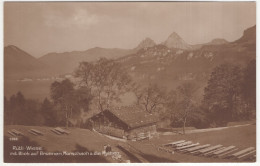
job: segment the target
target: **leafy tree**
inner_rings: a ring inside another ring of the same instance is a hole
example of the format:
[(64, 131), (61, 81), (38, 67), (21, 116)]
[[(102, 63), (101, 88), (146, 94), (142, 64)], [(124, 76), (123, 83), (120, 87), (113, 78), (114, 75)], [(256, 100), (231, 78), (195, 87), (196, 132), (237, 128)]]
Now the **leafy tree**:
[(178, 127), (182, 127), (183, 133), (185, 133), (185, 130), (186, 126), (193, 126), (197, 128), (204, 128), (209, 127), (209, 123), (208, 116), (204, 108), (199, 106), (195, 101), (196, 101), (194, 94), (197, 90), (198, 88), (195, 84), (189, 83), (184, 83), (176, 88), (176, 90), (172, 91), (169, 92), (167, 96), (168, 100), (167, 99), (166, 110), (164, 117), (170, 118), (171, 122), (171, 126)]
[(204, 108), (200, 105), (200, 106), (195, 105), (194, 109), (191, 115), (190, 117), (189, 115), (189, 123), (190, 125), (195, 127), (198, 128), (206, 128), (210, 127), (210, 124), (211, 122), (207, 113)]
[(80, 118), (78, 117), (80, 114), (80, 110), (83, 109), (84, 111), (88, 111), (89, 107), (88, 109), (90, 103), (92, 99), (92, 97), (88, 89), (81, 87), (75, 90), (75, 86), (70, 80), (66, 79), (58, 83), (57, 81), (56, 81), (52, 83), (51, 88), (51, 97), (55, 104), (61, 112), (60, 112), (64, 118), (61, 118), (62, 120), (65, 119), (65, 123), (67, 128), (69, 124), (69, 121), (73, 118)]
[(243, 105), (241, 98), (241, 91), (242, 79), (243, 77), (241, 68), (239, 66), (235, 66), (231, 64), (223, 64), (216, 67), (211, 74), (208, 84), (204, 91), (204, 95), (203, 104), (208, 110), (210, 115), (210, 120), (218, 126), (221, 125), (225, 125), (229, 121), (236, 118), (240, 114), (243, 109), (238, 109), (238, 107)]
[(55, 126), (57, 122), (57, 114), (55, 108), (54, 110), (54, 106), (46, 97), (41, 105), (41, 112), (44, 118), (44, 125), (49, 126)]
[(93, 103), (97, 106), (100, 111), (111, 107), (111, 105), (117, 102), (120, 102), (120, 95), (127, 91), (128, 86), (131, 81), (130, 77), (125, 69), (117, 62), (113, 60), (109, 60), (105, 58), (101, 58), (95, 63), (81, 62), (79, 66), (75, 72), (75, 77), (80, 78), (79, 86), (83, 87), (89, 90), (90, 93), (93, 98)]
[(244, 71), (243, 89), (241, 90), (243, 90), (242, 95), (243, 93), (243, 100), (246, 101), (247, 106), (246, 111), (246, 115), (248, 119), (251, 115), (255, 116), (256, 104), (256, 60), (254, 59), (255, 60), (251, 60), (249, 64), (246, 67)]
[(12, 95), (10, 98), (10, 124), (19, 124), (22, 119), (22, 118), (25, 114), (24, 109), (25, 111), (25, 99), (22, 93), (20, 92), (19, 91), (16, 95)]
[(84, 112), (90, 111), (89, 110), (89, 109), (91, 102), (93, 98), (93, 97), (90, 93), (89, 89), (84, 87), (79, 87), (79, 88), (75, 90), (74, 95), (76, 99), (77, 104), (82, 108)]
[(183, 83), (183, 84), (177, 87), (177, 100), (176, 107), (175, 109), (177, 118), (181, 121), (183, 125), (182, 124), (183, 130), (183, 134), (185, 134), (185, 129), (187, 121), (187, 120), (194, 112), (196, 108), (196, 104), (194, 100), (193, 101), (194, 93), (197, 89), (195, 85), (191, 83), (187, 82), (188, 83)]
[(9, 102), (7, 98), (5, 98), (5, 109), (4, 113), (5, 119), (5, 124), (17, 125), (41, 125), (42, 123), (43, 118), (41, 114), (41, 112), (39, 112), (39, 106), (40, 106), (39, 102), (32, 100), (25, 99), (25, 98), (21, 92), (19, 92), (15, 95), (13, 95), (11, 96)]
[(11, 122), (10, 123), (11, 119), (11, 114), (10, 103), (8, 99), (7, 100), (6, 96), (4, 96), (4, 124), (10, 124)]
[(68, 127), (70, 117), (71, 118), (73, 111), (77, 111), (78, 110), (74, 110), (75, 100), (74, 96), (73, 98), (74, 90), (74, 85), (70, 80), (66, 79), (60, 82), (58, 82), (56, 81), (51, 84), (51, 97), (55, 104), (60, 107), (60, 108), (65, 115), (66, 127), (67, 129)]
[(165, 105), (166, 110), (163, 114), (163, 116), (162, 114), (163, 118), (167, 119), (168, 117), (173, 123), (174, 119), (175, 121), (177, 117), (176, 111), (177, 101), (177, 92), (174, 90), (170, 91), (167, 95), (167, 99), (164, 101), (166, 101), (164, 107)]
[(25, 105), (22, 116), (19, 119), (19, 124), (28, 125), (43, 125), (44, 121), (44, 119), (40, 111), (40, 103), (38, 101), (29, 99), (26, 99)]
[(16, 101), (18, 105), (24, 105), (26, 100), (25, 99), (23, 94), (19, 91), (16, 95)]
[(9, 117), (8, 120), (9, 118), (9, 124), (13, 125), (14, 123), (14, 119), (15, 121), (14, 116), (16, 111), (15, 108), (16, 108), (15, 101), (15, 97), (16, 99), (15, 95), (12, 95), (9, 100), (9, 108), (7, 109), (9, 109), (8, 113)]

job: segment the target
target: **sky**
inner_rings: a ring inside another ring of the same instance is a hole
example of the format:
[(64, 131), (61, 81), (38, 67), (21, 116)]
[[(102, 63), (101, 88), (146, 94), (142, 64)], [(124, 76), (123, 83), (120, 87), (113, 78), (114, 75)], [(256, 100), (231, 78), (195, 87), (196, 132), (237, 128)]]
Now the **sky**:
[(215, 38), (224, 38), (229, 41), (233, 41), (241, 37), (244, 30), (256, 24), (256, 6), (255, 2), (4, 2), (4, 45), (14, 45), (22, 49), (35, 57), (39, 57), (51, 52), (83, 51), (93, 47), (114, 48), (125, 48), (130, 49), (136, 47), (144, 38), (149, 37), (154, 40), (157, 44), (162, 43), (173, 32), (177, 32), (188, 44), (197, 44), (206, 43)]

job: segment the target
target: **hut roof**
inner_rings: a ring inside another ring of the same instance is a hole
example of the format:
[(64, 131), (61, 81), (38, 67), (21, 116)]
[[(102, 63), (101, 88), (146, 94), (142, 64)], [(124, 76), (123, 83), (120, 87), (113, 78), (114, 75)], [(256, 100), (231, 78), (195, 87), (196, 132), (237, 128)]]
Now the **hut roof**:
[(119, 119), (125, 123), (131, 128), (135, 128), (143, 126), (150, 124), (152, 124), (158, 121), (158, 117), (154, 114), (150, 114), (146, 112), (141, 108), (137, 106), (124, 106), (114, 109), (106, 110), (106, 111), (110, 112), (114, 115)]

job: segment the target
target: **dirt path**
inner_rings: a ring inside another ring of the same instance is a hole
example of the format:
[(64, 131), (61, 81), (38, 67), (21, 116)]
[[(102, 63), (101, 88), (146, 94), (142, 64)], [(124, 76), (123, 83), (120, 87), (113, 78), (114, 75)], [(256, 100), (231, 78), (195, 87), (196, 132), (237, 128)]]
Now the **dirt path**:
[[(225, 130), (223, 129), (233, 128), (247, 126), (252, 125), (250, 124), (245, 124), (241, 125), (232, 126), (224, 127), (213, 128), (201, 129), (187, 130), (186, 129), (185, 134), (200, 133), (214, 131)], [(163, 135), (177, 135), (180, 133), (176, 132), (164, 132), (159, 134)]]

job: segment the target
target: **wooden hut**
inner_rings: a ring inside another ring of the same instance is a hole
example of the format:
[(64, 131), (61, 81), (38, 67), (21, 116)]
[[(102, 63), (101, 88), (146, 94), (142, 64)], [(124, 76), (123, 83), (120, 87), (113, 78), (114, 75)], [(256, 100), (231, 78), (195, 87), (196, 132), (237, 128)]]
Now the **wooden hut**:
[(158, 119), (157, 115), (150, 114), (142, 110), (140, 107), (136, 106), (126, 106), (115, 109), (106, 110), (97, 114), (90, 118), (93, 123), (93, 128), (98, 131), (102, 133), (114, 136), (135, 140), (147, 138), (151, 138), (156, 132), (156, 123)]

